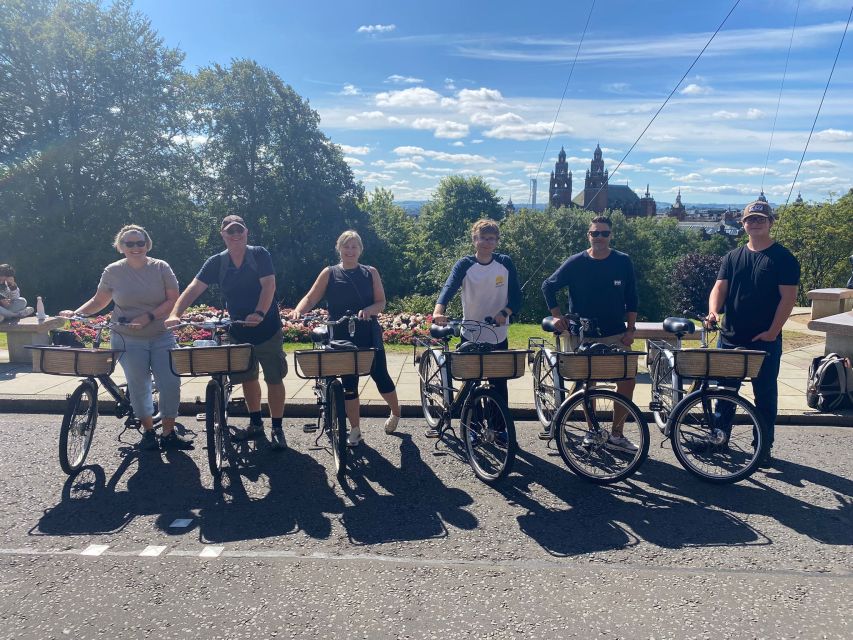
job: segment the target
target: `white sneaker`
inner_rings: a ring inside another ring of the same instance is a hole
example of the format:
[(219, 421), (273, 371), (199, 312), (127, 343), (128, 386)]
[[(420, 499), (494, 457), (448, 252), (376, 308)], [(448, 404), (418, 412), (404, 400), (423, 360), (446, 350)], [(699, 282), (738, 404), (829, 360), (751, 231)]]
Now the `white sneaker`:
[(638, 447), (624, 436), (617, 436), (611, 435), (608, 440), (605, 446), (610, 449), (621, 451), (629, 453), (634, 453), (638, 451)]
[(398, 425), (401, 416), (396, 416), (392, 414), (387, 419), (384, 424), (384, 429), (386, 434), (390, 434), (394, 433)]
[(361, 444), (363, 440), (363, 437), (361, 433), (360, 428), (349, 431), (347, 439), (347, 447), (355, 447)]
[(18, 318), (23, 318), (28, 317), (34, 314), (34, 308), (29, 306), (28, 306), (16, 314)]

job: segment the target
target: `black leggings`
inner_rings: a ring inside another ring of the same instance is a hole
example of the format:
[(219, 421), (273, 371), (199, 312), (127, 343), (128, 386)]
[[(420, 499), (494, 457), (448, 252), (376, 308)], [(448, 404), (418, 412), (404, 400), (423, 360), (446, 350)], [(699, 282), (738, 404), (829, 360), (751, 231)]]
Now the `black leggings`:
[[(376, 350), (370, 375), (377, 387), (378, 391), (382, 394), (389, 393), (395, 390), (395, 385), (388, 372), (386, 356), (384, 350)], [(344, 398), (347, 400), (357, 399), (359, 397), (358, 386), (358, 376), (342, 376), (342, 382), (344, 389)]]

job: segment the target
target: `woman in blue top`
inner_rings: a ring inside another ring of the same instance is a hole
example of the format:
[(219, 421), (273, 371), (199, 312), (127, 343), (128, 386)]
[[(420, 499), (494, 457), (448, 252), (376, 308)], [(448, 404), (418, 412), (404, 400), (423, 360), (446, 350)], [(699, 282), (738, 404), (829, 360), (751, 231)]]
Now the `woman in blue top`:
[[(341, 234), (335, 244), (341, 260), (339, 264), (324, 268), (309, 291), (292, 312), (291, 319), (297, 319), (313, 308), (323, 297), (327, 300), (330, 320), (337, 320), (349, 311), (358, 311), (358, 316), (363, 322), (357, 322), (355, 335), (351, 338), (345, 324), (334, 328), (333, 339), (350, 340), (360, 348), (376, 348), (371, 375), (381, 395), (391, 409), (391, 414), (384, 424), (386, 434), (394, 433), (400, 418), (400, 410), (395, 385), (388, 372), (387, 363), (381, 337), (382, 332), (376, 317), (385, 307), (386, 302), (384, 290), (380, 276), (376, 268), (358, 263), (364, 247), (357, 231), (349, 230)], [(348, 438), (348, 446), (357, 446), (363, 439), (360, 429), (360, 407), (357, 376), (344, 376), (343, 381), (346, 412), (351, 428)]]

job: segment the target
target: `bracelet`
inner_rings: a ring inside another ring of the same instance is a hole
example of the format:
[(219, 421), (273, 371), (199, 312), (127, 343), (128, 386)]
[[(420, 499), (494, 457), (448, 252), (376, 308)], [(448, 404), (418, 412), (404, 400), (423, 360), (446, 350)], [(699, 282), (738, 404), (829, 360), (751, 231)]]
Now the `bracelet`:
[(501, 309), (499, 312), (499, 314), (503, 316), (504, 318), (508, 318), (509, 316), (505, 309)]
[(265, 313), (264, 311), (257, 309), (254, 312), (254, 314), (258, 315), (262, 318), (264, 318), (266, 314)]
[(150, 322), (152, 322), (156, 320), (156, 319), (155, 315), (152, 312), (148, 311), (150, 312), (146, 312), (146, 314)]

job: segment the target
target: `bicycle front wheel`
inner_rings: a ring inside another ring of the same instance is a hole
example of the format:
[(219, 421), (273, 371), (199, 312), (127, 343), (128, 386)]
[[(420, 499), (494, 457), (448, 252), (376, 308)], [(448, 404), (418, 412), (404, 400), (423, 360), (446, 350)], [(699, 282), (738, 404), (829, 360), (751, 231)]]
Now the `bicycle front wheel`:
[(98, 416), (97, 393), (97, 386), (90, 380), (84, 380), (69, 397), (61, 425), (59, 441), (59, 460), (62, 470), (67, 474), (71, 475), (80, 469), (84, 463), (91, 445)]
[(705, 481), (721, 484), (736, 482), (751, 475), (757, 467), (766, 445), (766, 433), (761, 420), (753, 404), (735, 393), (724, 391), (706, 390), (690, 394), (675, 407), (672, 416), (673, 426), (671, 437), (673, 450), (680, 464), (690, 473)]
[(331, 442), (334, 461), (335, 474), (339, 482), (343, 481), (346, 473), (347, 455), (347, 428), (343, 388), (340, 380), (334, 380), (329, 385), (327, 393), (327, 407), (325, 412), (326, 426)]
[(418, 368), (419, 378), (419, 388), (422, 408), (424, 416), (429, 426), (433, 428), (437, 427), (441, 422), (446, 410), (444, 404), (444, 391), (442, 381), (442, 371), (436, 355), (432, 350), (426, 350), (422, 355)]
[(543, 427), (548, 428), (563, 399), (564, 391), (562, 380), (557, 374), (556, 365), (552, 365), (547, 359), (545, 351), (540, 349), (535, 355), (532, 369), (534, 401), (538, 418)]
[(656, 424), (660, 430), (664, 431), (674, 405), (675, 388), (674, 377), (674, 359), (671, 353), (655, 347), (649, 347), (650, 351), (654, 353), (649, 368), (651, 383), (652, 400), (657, 403), (658, 408), (652, 412)]
[(649, 441), (648, 425), (638, 407), (626, 397), (607, 389), (592, 388), (574, 394), (563, 403), (554, 418), (555, 436), (559, 452), (566, 465), (579, 476), (595, 484), (611, 484), (624, 479), (636, 472), (648, 455)]
[(474, 391), (464, 405), (461, 418), (461, 433), (469, 463), (478, 478), (488, 484), (494, 484), (510, 473), (515, 458), (517, 446), (514, 423), (503, 400), (491, 389), (479, 389)]
[(210, 471), (214, 478), (219, 478), (225, 461), (225, 430), (227, 426), (224, 402), (224, 392), (220, 383), (212, 379), (208, 383), (206, 389), (205, 415), (206, 423), (207, 454)]

